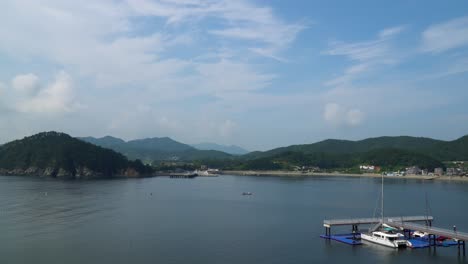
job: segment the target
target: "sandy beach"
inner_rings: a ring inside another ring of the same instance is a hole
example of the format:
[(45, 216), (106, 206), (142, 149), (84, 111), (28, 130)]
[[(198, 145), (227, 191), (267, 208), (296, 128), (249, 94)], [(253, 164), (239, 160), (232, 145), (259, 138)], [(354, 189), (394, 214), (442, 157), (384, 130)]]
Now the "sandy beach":
[[(377, 178), (381, 177), (381, 174), (371, 173), (356, 174), (344, 173), (328, 173), (322, 172), (318, 173), (310, 172), (302, 173), (304, 172), (290, 171), (250, 171), (223, 171), (219, 174), (229, 175), (246, 176), (276, 176), (299, 177), (316, 177), (320, 176), (343, 177), (364, 177)], [(429, 180), (446, 181), (459, 181), (468, 182), (468, 177), (454, 176), (437, 176), (415, 175), (407, 175), (403, 176), (386, 176), (386, 178), (407, 179)]]

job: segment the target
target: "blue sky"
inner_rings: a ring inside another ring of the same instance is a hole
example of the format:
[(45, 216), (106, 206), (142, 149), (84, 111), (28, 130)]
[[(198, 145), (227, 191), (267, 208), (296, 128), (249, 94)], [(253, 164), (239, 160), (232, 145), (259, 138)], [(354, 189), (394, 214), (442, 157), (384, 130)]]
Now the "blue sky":
[(112, 135), (126, 139), (168, 136), (185, 143), (210, 142), (239, 145), (251, 150), (314, 142), (328, 138), (357, 139), (387, 135), (406, 135), (431, 137), (450, 140), (468, 134), (468, 1), (288, 1), (242, 0), (234, 1), (212, 0), (123, 0), (81, 1), (48, 0), (42, 1), (6, 0), (0, 3), (0, 106), (0, 143), (46, 130), (59, 130), (77, 136), (97, 136)]

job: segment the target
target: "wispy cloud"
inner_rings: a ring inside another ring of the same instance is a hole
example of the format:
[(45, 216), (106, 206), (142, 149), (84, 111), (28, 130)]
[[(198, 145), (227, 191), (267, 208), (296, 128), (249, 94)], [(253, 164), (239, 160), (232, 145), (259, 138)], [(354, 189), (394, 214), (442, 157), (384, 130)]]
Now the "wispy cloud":
[(207, 28), (207, 33), (220, 37), (241, 40), (250, 42), (250, 46), (248, 49), (260, 55), (276, 59), (280, 59), (278, 54), (294, 41), (298, 33), (305, 29), (306, 25), (304, 22), (289, 23), (279, 19), (269, 7), (259, 7), (245, 0), (233, 1), (222, 0), (218, 1), (209, 0), (203, 1), (190, 0), (172, 1), (163, 1), (136, 0), (127, 2), (138, 14), (156, 16), (165, 18), (168, 25), (176, 25), (213, 18), (220, 21)]
[(403, 26), (382, 29), (377, 35), (376, 39), (368, 41), (348, 43), (340, 42), (334, 42), (330, 44), (330, 48), (324, 52), (324, 54), (334, 56), (343, 56), (355, 63), (355, 64), (345, 69), (342, 75), (326, 82), (325, 85), (330, 86), (337, 86), (347, 84), (360, 76), (366, 72), (373, 70), (376, 66), (384, 64), (391, 64), (396, 63), (398, 59), (392, 49), (392, 40), (406, 28)]
[(446, 51), (468, 45), (468, 16), (465, 16), (447, 21), (439, 24), (435, 24), (426, 29), (422, 34), (422, 45), (421, 50), (427, 52), (438, 53)]

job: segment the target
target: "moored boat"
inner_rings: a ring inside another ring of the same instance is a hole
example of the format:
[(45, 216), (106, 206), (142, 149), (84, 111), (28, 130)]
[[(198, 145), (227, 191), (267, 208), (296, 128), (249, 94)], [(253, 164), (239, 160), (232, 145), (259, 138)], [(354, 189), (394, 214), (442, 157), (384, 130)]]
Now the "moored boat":
[(388, 225), (384, 221), (384, 179), (382, 174), (381, 197), (381, 219), (379, 224), (373, 228), (375, 229), (367, 233), (361, 233), (361, 239), (366, 241), (385, 246), (393, 248), (402, 248), (411, 247), (411, 242), (405, 239), (404, 235), (398, 232), (397, 233), (397, 229)]
[(387, 231), (374, 231), (369, 234), (363, 233), (361, 235), (361, 239), (367, 241), (377, 244), (393, 248), (403, 248), (410, 247), (411, 243), (405, 239), (404, 235), (400, 233)]

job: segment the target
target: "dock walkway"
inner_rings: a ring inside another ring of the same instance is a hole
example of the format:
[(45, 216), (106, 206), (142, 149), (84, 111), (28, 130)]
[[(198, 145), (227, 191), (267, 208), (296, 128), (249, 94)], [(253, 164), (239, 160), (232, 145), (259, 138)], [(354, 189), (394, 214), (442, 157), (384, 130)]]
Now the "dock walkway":
[[(372, 224), (376, 224), (381, 222), (381, 218), (351, 218), (347, 219), (337, 219), (323, 220), (323, 226), (329, 228), (333, 226), (345, 225), (349, 225)], [(385, 217), (384, 222), (426, 222), (431, 225), (434, 218), (431, 216), (398, 216), (396, 217)]]
[(393, 222), (395, 221), (389, 221), (385, 223), (394, 227), (399, 228), (406, 230), (416, 230), (424, 232), (429, 234), (429, 246), (434, 246), (434, 249), (437, 245), (436, 240), (436, 236), (443, 237), (451, 238), (456, 240), (458, 245), (458, 254), (460, 255), (462, 250), (464, 256), (466, 256), (465, 245), (468, 240), (468, 233), (462, 232), (457, 231), (452, 229), (447, 229), (417, 224), (411, 223), (407, 223), (399, 221)]
[(410, 230), (416, 230), (428, 233), (434, 235), (447, 237), (459, 240), (468, 241), (468, 233), (456, 231), (449, 229), (440, 228), (427, 226), (418, 224), (402, 222), (400, 221), (394, 222), (396, 221), (386, 221), (385, 223), (394, 227)]
[[(365, 224), (377, 224), (381, 223), (382, 218), (351, 218), (347, 219), (332, 219), (323, 221), (323, 225), (325, 228), (325, 236), (331, 236), (331, 226), (337, 226), (352, 225), (352, 232), (354, 233), (358, 232), (358, 225)], [(385, 217), (383, 222), (425, 222), (427, 226), (431, 226), (434, 218), (431, 216), (399, 216), (395, 217)]]

